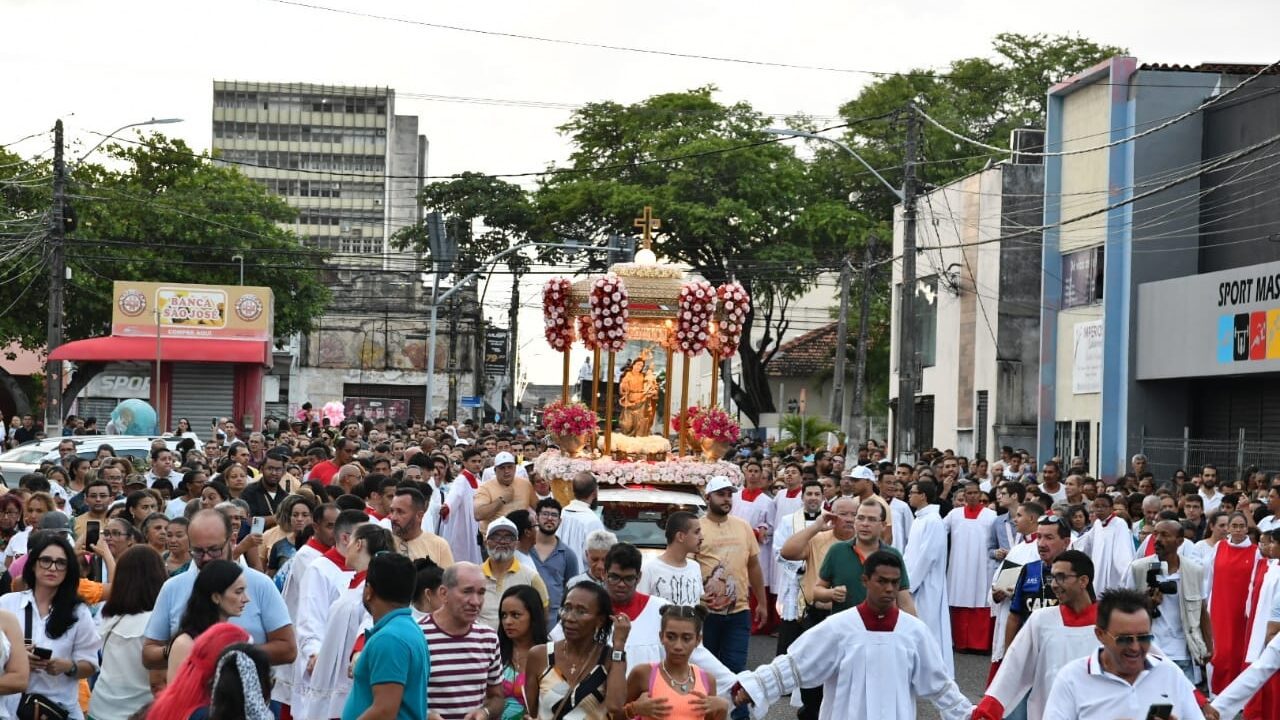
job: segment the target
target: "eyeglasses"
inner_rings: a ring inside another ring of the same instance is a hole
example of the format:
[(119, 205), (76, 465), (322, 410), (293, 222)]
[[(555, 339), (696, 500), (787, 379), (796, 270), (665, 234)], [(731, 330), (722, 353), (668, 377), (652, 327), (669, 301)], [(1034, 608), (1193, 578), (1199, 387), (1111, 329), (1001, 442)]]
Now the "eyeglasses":
[(1069, 579), (1079, 577), (1079, 574), (1058, 573), (1050, 574), (1050, 582), (1056, 584), (1061, 584), (1065, 582)]
[(56, 558), (45, 556), (40, 556), (37, 560), (39, 566), (44, 569), (49, 570), (54, 570), (65, 571), (68, 567), (68, 561), (64, 558)]
[(544, 510), (539, 513), (539, 517), (550, 519), (555, 519), (561, 517), (561, 513), (557, 511), (549, 510)]
[(202, 548), (200, 547), (194, 547), (190, 548), (190, 554), (195, 558), (204, 558), (219, 559), (225, 554), (225, 546), (221, 545)]
[(607, 583), (631, 586), (636, 585), (640, 578), (640, 574), (624, 576), (613, 573), (607, 573), (605, 578)]
[(102, 536), (109, 537), (125, 537), (129, 535), (129, 533), (125, 531), (115, 530), (106, 530), (102, 532)]
[(1109, 636), (1118, 645), (1124, 647), (1129, 647), (1136, 644), (1145, 646), (1149, 646), (1153, 641), (1154, 635), (1150, 633), (1140, 634), (1115, 635), (1104, 629), (1102, 632)]
[(516, 538), (505, 533), (502, 533), (498, 535), (491, 535), (487, 538), (487, 542), (497, 545), (508, 545), (516, 542)]

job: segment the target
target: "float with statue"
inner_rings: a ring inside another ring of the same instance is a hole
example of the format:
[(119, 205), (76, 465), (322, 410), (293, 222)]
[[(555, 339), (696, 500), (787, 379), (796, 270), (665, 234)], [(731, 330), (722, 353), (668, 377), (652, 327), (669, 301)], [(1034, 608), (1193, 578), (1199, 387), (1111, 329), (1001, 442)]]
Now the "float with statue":
[[(713, 476), (724, 475), (740, 485), (742, 476), (738, 466), (723, 459), (739, 438), (740, 425), (716, 403), (720, 362), (736, 353), (750, 299), (741, 285), (733, 281), (717, 287), (677, 265), (659, 262), (652, 248), (652, 232), (661, 226), (648, 206), (634, 224), (642, 230), (641, 246), (633, 262), (613, 264), (605, 274), (573, 281), (559, 276), (546, 281), (543, 291), (544, 333), (550, 347), (563, 355), (562, 398), (544, 408), (543, 425), (558, 448), (539, 455), (534, 470), (550, 481), (554, 495), (565, 505), (572, 497), (570, 482), (574, 474), (587, 469), (606, 485), (702, 486)], [(592, 353), (591, 402), (570, 402), (570, 352), (576, 341)], [(689, 404), (691, 362), (705, 353), (712, 358), (709, 400)], [(674, 386), (677, 355), (682, 359), (677, 404)], [(655, 358), (665, 359), (661, 381), (655, 370)]]

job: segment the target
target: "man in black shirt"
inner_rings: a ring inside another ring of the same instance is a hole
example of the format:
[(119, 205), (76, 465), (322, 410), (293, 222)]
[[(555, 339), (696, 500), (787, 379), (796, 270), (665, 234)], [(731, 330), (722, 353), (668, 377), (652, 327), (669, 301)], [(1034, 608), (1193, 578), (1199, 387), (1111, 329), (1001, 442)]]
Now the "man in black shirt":
[(19, 445), (36, 440), (38, 432), (34, 424), (34, 416), (27, 414), (22, 417), (21, 425), (14, 433), (13, 437), (15, 444)]
[(280, 485), (288, 458), (284, 452), (278, 449), (273, 449), (267, 454), (262, 463), (260, 480), (248, 485), (242, 493), (242, 498), (249, 506), (252, 517), (266, 517), (265, 526), (269, 528), (276, 525), (275, 513), (280, 504), (290, 492)]

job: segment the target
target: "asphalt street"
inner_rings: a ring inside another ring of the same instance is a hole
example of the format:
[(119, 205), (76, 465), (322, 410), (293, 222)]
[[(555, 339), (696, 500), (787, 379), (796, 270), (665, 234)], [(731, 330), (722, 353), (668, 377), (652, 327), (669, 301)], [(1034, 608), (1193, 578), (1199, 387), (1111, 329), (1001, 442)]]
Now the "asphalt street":
[[(961, 690), (970, 700), (976, 703), (981, 697), (985, 684), (990, 664), (989, 656), (955, 654), (955, 661), (957, 680)], [(776, 638), (756, 635), (751, 638), (749, 650), (749, 667), (755, 668), (772, 660), (775, 656)], [(773, 706), (767, 716), (767, 720), (793, 720), (796, 716), (796, 709), (790, 707), (784, 699)], [(918, 702), (917, 718), (935, 720), (939, 717), (934, 707), (927, 701)]]

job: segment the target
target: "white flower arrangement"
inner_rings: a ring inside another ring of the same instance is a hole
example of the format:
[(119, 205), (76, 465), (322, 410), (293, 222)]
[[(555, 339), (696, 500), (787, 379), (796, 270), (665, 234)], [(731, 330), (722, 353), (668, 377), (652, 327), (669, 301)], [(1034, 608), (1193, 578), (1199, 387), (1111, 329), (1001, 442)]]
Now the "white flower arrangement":
[[(671, 449), (670, 441), (660, 435), (652, 435), (644, 437), (634, 437), (618, 434), (614, 434), (611, 439), (612, 449), (628, 455), (656, 455), (669, 453)], [(603, 450), (604, 440), (601, 436), (597, 442), (598, 449)]]
[(725, 476), (741, 487), (743, 476), (738, 466), (727, 461), (706, 462), (699, 457), (691, 456), (671, 458), (664, 461), (627, 461), (619, 462), (609, 458), (592, 459), (563, 457), (556, 450), (548, 450), (540, 455), (534, 462), (536, 473), (548, 479), (570, 479), (578, 472), (587, 471), (593, 473), (600, 482), (615, 485), (649, 484), (666, 485), (687, 485), (704, 486), (712, 476)]
[(616, 274), (622, 276), (647, 278), (679, 279), (684, 277), (685, 271), (680, 266), (665, 264), (658, 264), (654, 265), (634, 263), (618, 263), (609, 268)]

